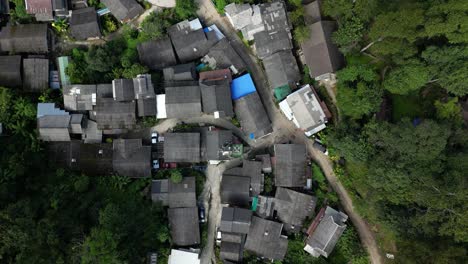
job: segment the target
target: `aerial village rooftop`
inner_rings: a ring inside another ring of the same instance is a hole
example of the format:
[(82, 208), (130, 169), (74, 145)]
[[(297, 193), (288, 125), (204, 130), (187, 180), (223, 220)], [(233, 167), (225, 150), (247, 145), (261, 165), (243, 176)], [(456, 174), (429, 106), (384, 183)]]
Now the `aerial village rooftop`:
[[(150, 72), (142, 72), (128, 79), (116, 79), (108, 83), (81, 84), (72, 82), (67, 69), (72, 57), (59, 55), (55, 49), (57, 39), (47, 22), (64, 18), (69, 23), (70, 33), (76, 41), (92, 41), (104, 38), (99, 17), (102, 12), (109, 13), (119, 22), (130, 24), (146, 11), (136, 0), (101, 0), (106, 10), (97, 10), (80, 1), (26, 0), (27, 12), (33, 15), (37, 22), (30, 24), (8, 24), (0, 29), (0, 85), (37, 93), (52, 89), (60, 90), (63, 95), (62, 102), (43, 102), (37, 104), (37, 126), (40, 139), (46, 143), (49, 161), (62, 167), (92, 175), (118, 175), (134, 178), (152, 178), (148, 193), (149, 199), (167, 209), (172, 245), (168, 263), (196, 264), (202, 262), (201, 229), (205, 225), (215, 225), (215, 238), (221, 259), (227, 263), (243, 263), (244, 251), (266, 260), (283, 260), (288, 247), (288, 235), (304, 235), (304, 251), (315, 257), (329, 257), (345, 228), (348, 215), (317, 200), (312, 187), (313, 178), (310, 166), (311, 157), (306, 145), (288, 138), (275, 142), (266, 140), (277, 129), (269, 112), (270, 104), (298, 131), (311, 139), (326, 127), (332, 115), (312, 84), (302, 82), (301, 69), (308, 65), (310, 77), (318, 83), (332, 83), (336, 81), (335, 73), (344, 60), (330, 39), (336, 23), (322, 19), (316, 1), (306, 6), (310, 37), (297, 49), (293, 48), (292, 31), (285, 5), (282, 1), (259, 4), (229, 4), (224, 8), (226, 19), (234, 29), (242, 33), (243, 38), (252, 43), (252, 50), (264, 69), (267, 85), (265, 90), (239, 48), (216, 24), (205, 24), (197, 18), (180, 22), (169, 27), (165, 36), (137, 44), (138, 59)], [(207, 166), (218, 166), (236, 160), (238, 165), (222, 171), (218, 178), (219, 211), (213, 209), (199, 192), (195, 177), (185, 176), (181, 179), (157, 178), (158, 172), (192, 168), (208, 173)], [(174, 7), (176, 1), (152, 0), (152, 4), (161, 8)], [(142, 127), (141, 121), (151, 118), (159, 122), (151, 127)], [(148, 254), (148, 263), (156, 263), (158, 254)], [(272, 181), (276, 190), (266, 190), (267, 181)], [(161, 75), (163, 81), (153, 80), (155, 71)], [(165, 127), (172, 119), (178, 126)], [(261, 142), (265, 143), (262, 148), (254, 149)], [(325, 153), (324, 145), (318, 148)]]

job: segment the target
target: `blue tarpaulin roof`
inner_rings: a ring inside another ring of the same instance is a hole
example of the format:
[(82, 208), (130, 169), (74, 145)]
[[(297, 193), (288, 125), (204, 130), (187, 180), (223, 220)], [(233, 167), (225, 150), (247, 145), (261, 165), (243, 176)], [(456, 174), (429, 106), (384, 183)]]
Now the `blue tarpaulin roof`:
[(232, 81), (231, 86), (231, 90), (232, 100), (236, 100), (249, 94), (256, 92), (256, 89), (252, 79), (249, 73), (246, 74), (237, 78)]

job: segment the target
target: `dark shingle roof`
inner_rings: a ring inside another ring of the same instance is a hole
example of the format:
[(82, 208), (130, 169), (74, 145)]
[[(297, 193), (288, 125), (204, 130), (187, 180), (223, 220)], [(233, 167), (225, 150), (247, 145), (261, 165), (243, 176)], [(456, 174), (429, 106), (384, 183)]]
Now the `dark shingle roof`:
[(219, 40), (219, 42), (209, 49), (208, 53), (203, 57), (202, 61), (209, 65), (211, 67), (215, 69), (231, 69), (235, 73), (239, 72), (243, 72), (246, 68), (245, 64), (241, 58), (226, 39)]
[(237, 243), (227, 242), (222, 241), (221, 244), (220, 251), (220, 255), (221, 259), (225, 260), (229, 260), (237, 262), (241, 260), (242, 258), (242, 248), (241, 244)]
[(286, 188), (278, 187), (276, 190), (274, 208), (277, 212), (278, 219), (286, 224), (286, 228), (295, 232), (299, 232), (303, 222), (305, 219), (313, 214), (315, 209), (317, 200), (315, 197), (294, 191)]
[(134, 0), (102, 0), (102, 2), (105, 6), (109, 8), (110, 12), (119, 20), (124, 22), (128, 20), (130, 20), (138, 16), (144, 12), (144, 9)]
[(228, 80), (223, 80), (221, 81), (209, 81), (201, 82), (200, 85), (202, 99), (203, 105), (203, 112), (207, 113), (222, 112), (226, 116), (232, 117), (234, 114), (232, 104), (231, 94), (231, 90), (230, 85)]
[(130, 101), (134, 99), (135, 98), (133, 80), (131, 79), (116, 79), (112, 81), (113, 91), (113, 96), (114, 100), (119, 101)]
[(98, 22), (96, 11), (94, 7), (90, 7), (86, 8), (74, 10), (72, 12), (70, 24), (70, 31), (72, 37), (78, 40), (84, 40), (90, 38), (101, 37), (101, 34)]
[(90, 175), (104, 175), (112, 173), (112, 159), (113, 153), (112, 144), (108, 143), (92, 144), (86, 144), (80, 141), (73, 141), (69, 142), (49, 142), (47, 145), (48, 160), (52, 166), (68, 167), (74, 170), (78, 170)]
[(164, 79), (165, 82), (184, 81), (192, 81), (196, 80), (197, 76), (196, 73), (195, 63), (191, 62), (193, 63), (181, 64), (175, 66), (167, 67), (163, 69)]
[(224, 153), (230, 148), (233, 141), (233, 133), (229, 130), (211, 130), (206, 129), (202, 130), (201, 153), (202, 160), (228, 160), (230, 157), (230, 155)]
[(0, 56), (0, 86), (11, 87), (16, 87), (21, 86), (22, 82), (21, 73), (21, 56)]
[(336, 45), (332, 41), (332, 34), (336, 26), (335, 22), (329, 21), (319, 21), (309, 26), (310, 32), (310, 36), (308, 40), (301, 44), (301, 47), (304, 54), (306, 64), (310, 67), (310, 76), (314, 78), (327, 73), (333, 73), (343, 65), (343, 58)]
[(306, 149), (304, 145), (296, 144), (274, 144), (275, 156), (275, 160), (276, 160), (274, 169), (275, 179), (275, 185), (285, 187), (303, 187), (305, 184), (305, 177), (306, 172), (305, 168), (306, 164)]
[(321, 9), (320, 11), (321, 4), (321, 0), (316, 0), (308, 4), (304, 5), (305, 16), (304, 17), (307, 26), (308, 25), (309, 25), (319, 21), (322, 20)]
[(288, 242), (286, 237), (281, 236), (282, 224), (272, 221), (267, 220), (253, 216), (252, 221), (245, 245), (245, 249), (254, 253), (259, 256), (271, 259), (278, 260), (282, 260), (286, 253)]
[(100, 98), (97, 102), (95, 109), (96, 115), (96, 121), (98, 124), (98, 128), (102, 130), (107, 129), (131, 129), (135, 126), (136, 122), (135, 106), (135, 102), (118, 102), (110, 98)]
[(252, 196), (256, 196), (260, 194), (263, 190), (264, 178), (262, 172), (262, 162), (258, 161), (243, 160), (243, 166), (239, 167), (233, 168), (224, 172), (224, 175), (230, 175), (248, 177), (250, 178), (250, 184), (252, 188), (251, 193), (252, 191)]
[(44, 53), (48, 52), (48, 39), (47, 24), (22, 24), (13, 26), (9, 25), (5, 26), (0, 33), (0, 51), (7, 52), (14, 52), (19, 53), (23, 52), (28, 53)]
[(281, 51), (290, 50), (292, 49), (292, 44), (288, 32), (284, 31), (279, 31), (274, 34), (270, 34), (266, 31), (262, 31), (254, 35), (255, 40), (254, 44), (257, 55), (261, 60), (277, 52)]
[(286, 85), (294, 87), (295, 83), (301, 80), (301, 75), (295, 58), (290, 50), (285, 51), (281, 51), (274, 54), (265, 58), (263, 61), (264, 66), (270, 87), (272, 89)]
[(142, 98), (137, 100), (137, 109), (138, 115), (139, 117), (150, 116), (156, 116), (156, 110), (157, 108), (156, 103), (156, 99), (155, 97), (151, 97), (149, 98)]
[(235, 176), (229, 175), (223, 175), (221, 185), (221, 203), (238, 206), (247, 206), (249, 202), (250, 198), (250, 178), (246, 177)]
[(208, 39), (203, 30), (203, 29), (192, 30), (190, 27), (189, 22), (185, 20), (169, 28), (168, 32), (178, 57), (181, 62), (184, 63), (198, 59), (205, 55), (208, 51), (216, 42), (216, 38)]
[(165, 133), (164, 148), (164, 160), (167, 162), (200, 162), (200, 133)]
[(241, 208), (223, 207), (222, 212), (220, 230), (222, 232), (236, 233), (247, 234), (249, 231), (252, 215), (252, 211), (250, 210)]
[(174, 87), (166, 87), (166, 112), (168, 118), (184, 118), (197, 116), (201, 115), (201, 101), (200, 86), (176, 86)]
[(114, 171), (123, 176), (134, 177), (151, 177), (151, 168), (150, 164), (151, 154), (151, 147), (142, 145), (142, 139), (115, 139), (113, 142), (113, 147), (114, 151), (113, 156), (113, 165)]
[(324, 257), (328, 257), (334, 248), (339, 239), (346, 228), (346, 226), (344, 223), (348, 217), (345, 213), (339, 212), (335, 210), (330, 207), (327, 207), (324, 215), (320, 222), (314, 231), (308, 239), (305, 250), (311, 254), (316, 257), (323, 255)]
[(160, 70), (166, 67), (174, 65), (177, 63), (174, 51), (171, 42), (169, 38), (163, 38), (163, 39), (147, 41), (137, 45), (137, 47), (141, 63), (153, 70)]
[(259, 96), (257, 92), (253, 92), (234, 101), (234, 108), (236, 115), (239, 120), (241, 124), (242, 129), (247, 136), (257, 139), (269, 134), (272, 132), (272, 128), (271, 123), (261, 101)]
[(184, 177), (182, 182), (176, 184), (169, 180), (168, 189), (169, 194), (168, 197), (168, 204), (170, 208), (187, 207), (196, 207), (196, 190), (195, 177)]
[(168, 215), (170, 226), (171, 231), (172, 241), (175, 245), (182, 246), (186, 246), (198, 244), (200, 243), (200, 237), (198, 219), (198, 211), (196, 207), (192, 207), (188, 208), (172, 208), (168, 209)]
[(151, 192), (151, 196), (153, 201), (157, 201), (162, 202), (162, 204), (171, 208), (196, 207), (196, 190), (195, 177), (184, 177), (181, 183), (175, 183), (168, 179), (156, 180), (152, 180)]
[(23, 87), (28, 91), (39, 92), (48, 89), (49, 79), (49, 60), (47, 59), (33, 58), (23, 59), (23, 70), (24, 80)]

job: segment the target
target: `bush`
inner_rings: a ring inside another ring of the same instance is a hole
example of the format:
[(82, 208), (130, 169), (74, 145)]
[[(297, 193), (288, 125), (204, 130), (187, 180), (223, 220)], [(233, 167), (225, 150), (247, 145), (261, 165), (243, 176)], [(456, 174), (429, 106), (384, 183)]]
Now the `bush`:
[(170, 180), (174, 183), (178, 183), (182, 182), (183, 178), (182, 173), (177, 169), (173, 169), (172, 171), (171, 169), (170, 176)]

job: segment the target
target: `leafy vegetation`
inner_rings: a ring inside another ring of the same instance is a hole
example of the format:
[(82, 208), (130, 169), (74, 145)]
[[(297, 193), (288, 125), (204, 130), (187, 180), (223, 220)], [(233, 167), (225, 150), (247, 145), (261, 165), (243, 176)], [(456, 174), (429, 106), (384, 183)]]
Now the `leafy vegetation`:
[[(468, 38), (463, 24), (468, 8), (462, 0), (432, 1), (325, 0), (322, 7), (325, 14), (337, 20), (339, 27), (332, 37), (346, 57), (347, 66), (338, 73), (337, 104), (344, 116), (336, 128), (328, 131), (330, 152), (346, 159), (345, 167), (336, 165), (337, 174), (353, 196), (355, 204), (359, 211), (373, 223), (385, 251), (394, 252), (398, 263), (462, 263), (468, 243), (466, 213), (467, 209), (466, 170), (463, 161), (467, 159), (468, 145), (466, 126), (463, 122), (460, 104), (468, 92), (464, 77), (467, 73)], [(390, 110), (391, 116), (375, 119), (373, 115), (381, 110)], [(383, 97), (389, 104), (382, 109), (381, 104)], [(428, 241), (442, 241), (436, 244)]]
[(37, 139), (36, 124), (36, 108), (33, 101), (9, 89), (0, 88), (0, 120), (6, 127), (8, 136), (0, 138), (0, 215), (0, 257), (4, 263), (143, 263), (148, 252), (157, 252), (162, 259), (167, 258), (170, 239), (165, 210), (161, 207), (152, 203), (143, 191), (150, 182), (145, 179), (132, 181), (125, 177), (90, 177), (53, 167), (53, 163), (48, 164), (44, 151)]

